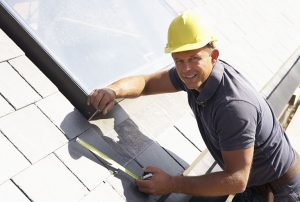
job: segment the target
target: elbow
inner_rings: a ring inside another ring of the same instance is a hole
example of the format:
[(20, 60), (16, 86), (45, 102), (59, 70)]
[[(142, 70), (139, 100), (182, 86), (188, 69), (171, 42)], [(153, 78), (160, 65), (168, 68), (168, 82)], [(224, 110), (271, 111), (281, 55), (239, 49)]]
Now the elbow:
[(243, 181), (239, 182), (237, 187), (236, 188), (235, 193), (241, 193), (245, 191), (247, 187), (247, 183)]
[(233, 184), (235, 184), (233, 192), (236, 193), (240, 193), (245, 191), (247, 187), (248, 182), (248, 178), (243, 177), (239, 176), (241, 177), (237, 177), (235, 180), (235, 183)]

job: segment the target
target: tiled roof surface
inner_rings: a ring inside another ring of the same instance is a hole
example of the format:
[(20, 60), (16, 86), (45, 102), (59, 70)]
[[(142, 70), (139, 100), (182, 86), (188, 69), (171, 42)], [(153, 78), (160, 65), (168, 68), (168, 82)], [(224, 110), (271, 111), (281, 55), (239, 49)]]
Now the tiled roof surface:
[[(0, 29), (0, 160), (1, 164), (0, 173), (0, 201), (62, 201), (67, 202), (82, 201), (86, 202), (103, 201), (188, 201), (191, 197), (180, 194), (173, 194), (167, 197), (148, 196), (138, 192), (133, 180), (122, 172), (115, 174), (111, 173), (103, 161), (76, 143), (74, 139), (79, 136), (127, 168), (139, 175), (143, 172), (142, 167), (150, 165), (157, 166), (174, 175), (182, 174), (201, 152), (206, 151), (194, 118), (188, 106), (185, 93), (181, 93), (149, 96), (133, 99), (126, 99), (118, 103), (110, 114), (97, 120), (88, 122), (24, 54), (4, 32)], [(228, 51), (221, 52), (221, 58), (225, 58), (236, 65), (245, 65), (243, 72), (247, 74), (259, 91), (300, 44), (300, 27), (299, 4), (296, 0), (283, 1), (229, 1), (225, 3), (221, 1), (198, 1), (200, 6), (207, 15), (216, 13), (215, 22), (222, 18), (228, 18), (225, 24), (219, 23), (217, 27), (220, 33), (220, 48)], [(195, 167), (194, 174), (205, 174), (209, 169), (218, 170), (217, 166), (213, 168), (214, 162), (208, 153), (203, 153), (199, 165)], [(189, 0), (183, 7), (182, 1), (167, 1), (180, 11), (191, 4)], [(251, 30), (251, 24), (255, 24), (258, 30)], [(257, 8), (255, 13), (251, 13), (248, 8)], [(295, 127), (294, 131), (299, 134), (299, 128)], [(255, 77), (258, 73), (265, 76)], [(298, 111), (294, 117), (299, 117)], [(245, 51), (246, 55), (239, 52)]]

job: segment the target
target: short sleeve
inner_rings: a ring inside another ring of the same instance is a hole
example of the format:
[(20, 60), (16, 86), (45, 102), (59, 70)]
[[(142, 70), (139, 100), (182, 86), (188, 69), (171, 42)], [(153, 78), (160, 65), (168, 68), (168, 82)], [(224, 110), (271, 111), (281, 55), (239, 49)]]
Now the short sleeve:
[(219, 110), (216, 120), (216, 131), (218, 135), (220, 148), (223, 151), (229, 151), (248, 148), (254, 145), (257, 126), (258, 120), (258, 111), (255, 106), (251, 104), (244, 101), (232, 101), (226, 105)]
[(169, 71), (169, 75), (172, 83), (177, 90), (181, 90), (186, 91), (186, 88), (184, 84), (179, 77), (175, 68), (175, 67), (171, 68)]

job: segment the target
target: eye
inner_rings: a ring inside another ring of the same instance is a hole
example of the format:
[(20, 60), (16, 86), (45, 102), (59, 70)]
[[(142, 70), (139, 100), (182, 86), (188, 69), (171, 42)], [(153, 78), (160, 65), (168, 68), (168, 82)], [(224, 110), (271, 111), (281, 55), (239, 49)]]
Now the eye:
[(185, 62), (182, 60), (175, 60), (175, 64), (177, 65), (181, 65)]
[(191, 58), (191, 62), (194, 63), (198, 63), (201, 59), (202, 58), (198, 56), (194, 56)]

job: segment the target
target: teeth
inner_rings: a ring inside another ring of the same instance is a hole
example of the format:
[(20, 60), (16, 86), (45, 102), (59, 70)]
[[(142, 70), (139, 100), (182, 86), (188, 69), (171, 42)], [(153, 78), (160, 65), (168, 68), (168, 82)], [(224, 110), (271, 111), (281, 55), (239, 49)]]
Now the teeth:
[(189, 79), (195, 77), (195, 73), (194, 75), (189, 75), (185, 77)]

